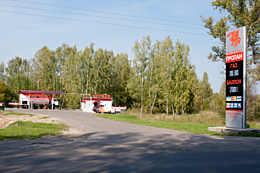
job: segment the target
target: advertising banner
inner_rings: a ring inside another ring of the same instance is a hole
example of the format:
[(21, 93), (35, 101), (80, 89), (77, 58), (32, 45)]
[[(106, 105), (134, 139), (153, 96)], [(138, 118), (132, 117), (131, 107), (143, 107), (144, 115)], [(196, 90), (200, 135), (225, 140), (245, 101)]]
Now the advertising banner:
[[(246, 75), (246, 38), (247, 40), (246, 33), (246, 27), (242, 27), (237, 29), (226, 32), (226, 126), (236, 128), (246, 128), (246, 84), (247, 80)], [(233, 115), (236, 114), (236, 116)]]

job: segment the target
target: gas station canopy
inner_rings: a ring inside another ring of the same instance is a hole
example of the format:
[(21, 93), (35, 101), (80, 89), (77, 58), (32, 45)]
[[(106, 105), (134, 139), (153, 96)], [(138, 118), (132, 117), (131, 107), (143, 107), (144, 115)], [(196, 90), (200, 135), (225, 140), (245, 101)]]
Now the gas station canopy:
[(34, 94), (50, 94), (61, 95), (62, 93), (63, 92), (53, 91), (41, 91), (27, 90), (19, 90), (18, 94), (19, 93), (23, 93)]

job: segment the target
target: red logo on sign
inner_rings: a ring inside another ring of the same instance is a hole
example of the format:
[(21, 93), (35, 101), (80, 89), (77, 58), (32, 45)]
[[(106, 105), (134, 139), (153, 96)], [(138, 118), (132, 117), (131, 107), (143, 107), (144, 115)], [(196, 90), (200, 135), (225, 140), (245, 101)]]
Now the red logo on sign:
[(230, 41), (232, 42), (231, 46), (237, 47), (238, 45), (239, 44), (240, 44), (241, 37), (240, 39), (239, 34), (239, 30), (236, 30), (231, 32), (226, 36), (229, 37), (230, 37)]

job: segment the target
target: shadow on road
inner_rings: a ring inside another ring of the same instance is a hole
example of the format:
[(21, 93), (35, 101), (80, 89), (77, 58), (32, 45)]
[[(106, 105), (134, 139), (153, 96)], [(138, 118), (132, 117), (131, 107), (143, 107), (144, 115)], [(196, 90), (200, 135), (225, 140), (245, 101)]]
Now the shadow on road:
[(188, 135), (176, 134), (172, 135), (168, 134), (156, 135), (149, 136), (139, 133), (107, 134), (104, 132), (90, 133), (75, 137), (70, 137), (17, 141), (0, 141), (0, 158), (1, 172), (14, 172), (18, 171), (27, 172), (45, 172), (49, 171), (70, 172), (174, 172), (194, 172), (198, 171), (209, 172), (227, 172), (234, 171), (234, 165), (239, 171), (247, 170), (256, 171), (259, 167), (259, 138), (223, 137), (206, 135), (186, 134)]

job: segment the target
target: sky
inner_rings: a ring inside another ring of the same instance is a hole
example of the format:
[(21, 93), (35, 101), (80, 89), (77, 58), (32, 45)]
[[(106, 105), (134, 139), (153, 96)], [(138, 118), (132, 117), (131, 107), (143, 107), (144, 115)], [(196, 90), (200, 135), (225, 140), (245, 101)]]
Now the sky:
[(11, 59), (17, 56), (22, 58), (29, 59), (33, 58), (35, 53), (45, 45), (52, 50), (55, 50), (64, 43), (74, 47), (75, 44), (79, 51), (94, 42), (95, 51), (99, 48), (111, 50), (115, 53), (127, 53), (130, 59), (135, 58), (132, 49), (136, 41), (141, 41), (142, 37), (150, 35), (153, 44), (158, 40), (164, 40), (168, 35), (172, 38), (174, 42), (178, 39), (183, 43), (190, 46), (190, 53), (189, 57), (190, 61), (196, 68), (196, 73), (199, 79), (202, 79), (204, 71), (208, 73), (210, 83), (214, 92), (219, 92), (221, 85), (225, 80), (225, 76), (220, 73), (224, 66), (224, 62), (213, 62), (207, 59), (213, 45), (218, 45), (220, 41), (207, 34), (208, 30), (204, 28), (200, 15), (205, 18), (212, 16), (216, 20), (225, 14), (213, 9), (210, 0), (141, 0), (133, 0), (129, 1), (115, 0), (39, 0), (35, 1), (31, 0), (0, 0), (0, 60), (6, 63)]

